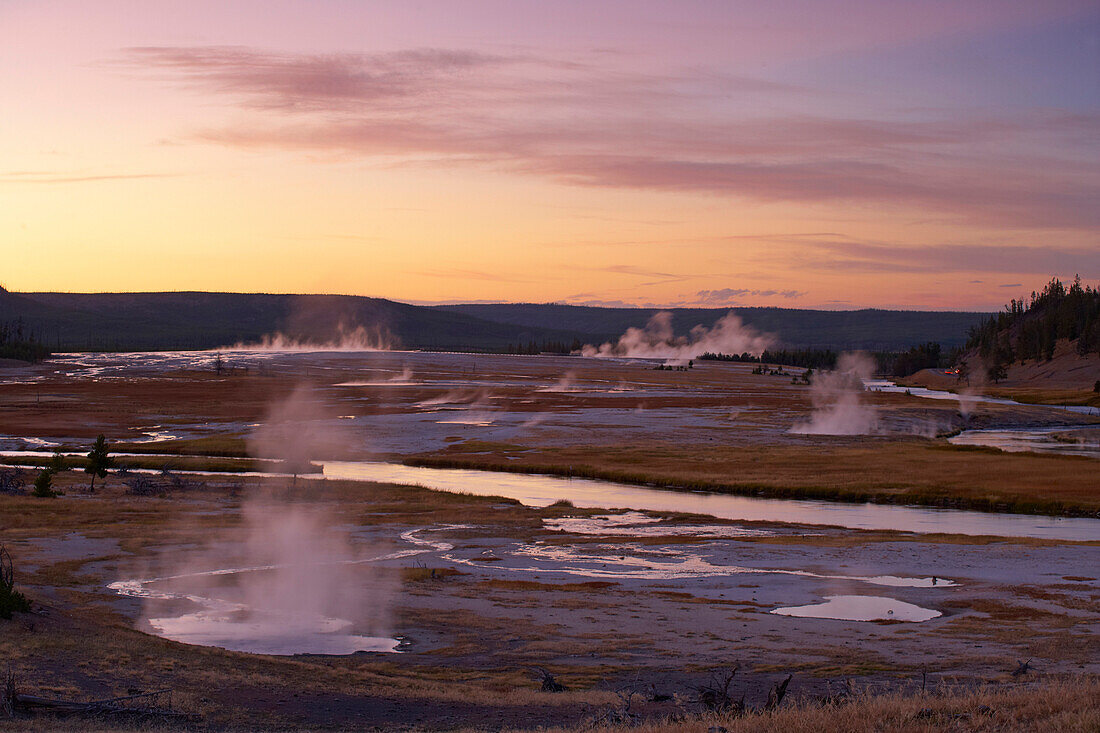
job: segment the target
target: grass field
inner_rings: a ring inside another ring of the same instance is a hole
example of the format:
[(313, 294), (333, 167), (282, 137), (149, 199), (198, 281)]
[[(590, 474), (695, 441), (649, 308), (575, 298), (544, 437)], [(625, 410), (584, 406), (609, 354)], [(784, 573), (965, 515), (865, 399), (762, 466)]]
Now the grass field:
[(600, 479), (683, 490), (703, 490), (780, 498), (810, 498), (843, 501), (912, 504), (981, 510), (1064, 515), (1090, 515), (1100, 512), (1100, 496), (1094, 476), (1095, 459), (1029, 454), (1008, 454), (992, 449), (957, 447), (937, 441), (912, 439), (899, 441), (881, 440), (855, 446), (838, 441), (836, 446), (717, 446), (658, 444), (635, 446), (579, 446), (538, 448), (481, 442), (457, 443), (440, 452), (406, 459), (412, 465), (539, 473)]

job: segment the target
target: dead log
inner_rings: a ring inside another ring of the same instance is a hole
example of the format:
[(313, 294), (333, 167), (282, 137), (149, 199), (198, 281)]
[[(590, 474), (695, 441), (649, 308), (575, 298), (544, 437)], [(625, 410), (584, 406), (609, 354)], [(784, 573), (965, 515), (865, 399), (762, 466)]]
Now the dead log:
[(16, 693), (15, 678), (14, 674), (9, 667), (6, 673), (4, 687), (0, 695), (0, 717), (10, 718), (14, 716), (15, 709), (14, 704)]
[(532, 670), (541, 680), (541, 691), (553, 693), (563, 692), (567, 690), (565, 686), (556, 680), (553, 674), (541, 667), (533, 667)]
[(774, 710), (780, 705), (786, 693), (787, 687), (793, 676), (790, 673), (783, 681), (775, 684), (769, 693), (768, 699), (764, 709), (767, 710)]
[(647, 701), (652, 703), (669, 701), (673, 699), (672, 695), (665, 693), (659, 692), (654, 684), (651, 684), (648, 696), (646, 697)]
[(712, 712), (731, 713), (738, 715), (742, 714), (745, 710), (744, 696), (735, 700), (730, 691), (730, 687), (740, 667), (735, 666), (721, 673), (713, 673), (709, 683), (695, 688), (697, 700), (703, 707)]
[[(29, 713), (44, 712), (62, 716), (75, 715), (93, 717), (123, 717), (149, 721), (149, 720), (198, 722), (202, 716), (174, 710), (171, 704), (171, 689), (155, 691), (86, 702), (41, 697), (33, 695), (17, 693), (13, 695), (12, 704), (13, 711)], [(162, 697), (167, 697), (167, 704), (162, 706), (159, 702)], [(139, 700), (149, 704), (136, 704)]]

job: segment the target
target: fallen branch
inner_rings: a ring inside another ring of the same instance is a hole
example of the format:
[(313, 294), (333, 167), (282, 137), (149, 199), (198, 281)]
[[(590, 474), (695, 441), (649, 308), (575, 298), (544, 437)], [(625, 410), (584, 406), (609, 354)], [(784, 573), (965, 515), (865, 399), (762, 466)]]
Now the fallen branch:
[(566, 687), (556, 680), (553, 674), (541, 667), (532, 667), (531, 669), (541, 680), (541, 691), (546, 692), (557, 693), (567, 691)]
[(709, 683), (694, 688), (697, 695), (697, 701), (710, 711), (723, 713), (730, 712), (739, 715), (745, 712), (744, 695), (739, 700), (735, 700), (730, 692), (730, 687), (738, 671), (737, 665), (722, 673), (713, 673)]
[[(174, 710), (171, 701), (172, 690), (166, 689), (150, 692), (85, 702), (48, 698), (28, 694), (14, 693), (11, 700), (12, 712), (30, 713), (45, 712), (57, 715), (70, 715), (116, 717), (128, 717), (146, 720), (159, 719), (165, 721), (179, 721), (196, 722), (201, 720), (201, 716)], [(148, 704), (136, 704), (139, 700)], [(161, 702), (162, 698), (166, 698), (166, 703)]]
[(768, 699), (763, 710), (774, 710), (780, 705), (785, 695), (788, 685), (794, 675), (788, 674), (788, 676), (781, 682), (774, 685), (769, 693)]

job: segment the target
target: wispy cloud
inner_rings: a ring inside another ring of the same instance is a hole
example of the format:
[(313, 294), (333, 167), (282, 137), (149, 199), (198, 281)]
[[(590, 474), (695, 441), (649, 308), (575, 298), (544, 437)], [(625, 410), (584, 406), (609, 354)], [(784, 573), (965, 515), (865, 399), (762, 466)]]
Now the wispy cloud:
[(1100, 225), (1100, 161), (1051, 160), (1029, 143), (1095, 139), (1100, 115), (1042, 111), (1005, 117), (925, 113), (924, 118), (852, 118), (797, 114), (748, 117), (742, 110), (759, 106), (738, 103), (753, 99), (795, 100), (807, 90), (765, 79), (720, 75), (697, 69), (654, 75), (610, 66), (608, 57), (552, 58), (523, 53), (496, 55), (461, 50), (419, 49), (377, 55), (319, 55), (275, 53), (236, 47), (145, 47), (126, 50), (119, 64), (214, 95), (249, 113), (247, 122), (189, 133), (196, 139), (239, 147), (269, 147), (431, 161), (433, 165), (481, 165), (576, 185), (714, 194), (762, 201), (890, 206), (944, 213), (965, 221), (1023, 228), (1092, 228)]
[(458, 268), (439, 268), (419, 271), (415, 274), (432, 277), (461, 280), (477, 280), (493, 282), (518, 283), (526, 283), (539, 282), (535, 280), (517, 277), (495, 272)]
[(101, 173), (60, 172), (48, 171), (14, 171), (0, 174), (0, 183), (37, 184), (62, 184), (95, 182), (176, 177), (181, 174), (167, 173), (133, 173), (123, 174)]
[(790, 290), (758, 289), (724, 288), (723, 289), (701, 290), (696, 293), (694, 299), (688, 302), (699, 305), (716, 306), (739, 304), (745, 297), (758, 298), (772, 298), (777, 296), (786, 299), (796, 299), (806, 295), (806, 291)]
[(1054, 246), (1020, 246), (943, 245), (927, 246), (841, 241), (813, 243), (807, 246), (804, 253), (797, 258), (797, 266), (810, 269), (873, 273), (946, 273), (953, 272), (1026, 273), (1080, 273), (1084, 278), (1100, 277), (1100, 248), (1066, 248)]
[(603, 267), (591, 268), (585, 268), (609, 273), (635, 275), (645, 277), (673, 278), (678, 279), (684, 276), (670, 273), (657, 271), (637, 266), (620, 264)]
[(573, 296), (562, 300), (564, 304), (571, 305), (610, 308), (631, 308), (656, 307), (651, 304), (643, 304), (615, 299), (611, 300), (580, 296)]

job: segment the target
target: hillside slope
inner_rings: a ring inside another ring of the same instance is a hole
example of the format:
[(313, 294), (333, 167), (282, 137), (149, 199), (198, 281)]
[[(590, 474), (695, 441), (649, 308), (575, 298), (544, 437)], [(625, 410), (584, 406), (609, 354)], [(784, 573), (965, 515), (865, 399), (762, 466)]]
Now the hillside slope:
[(1069, 288), (1054, 278), (1040, 292), (1033, 292), (1029, 301), (1012, 301), (1002, 312), (988, 318), (973, 328), (958, 363), (962, 374), (956, 376), (933, 370), (923, 370), (904, 381), (908, 384), (936, 388), (958, 389), (961, 384), (1026, 401), (1055, 403), (1100, 405), (1100, 292), (1075, 280)]
[[(989, 314), (965, 312), (894, 311), (871, 309), (852, 311), (828, 311), (761, 307), (757, 308), (672, 308), (673, 324), (677, 333), (685, 333), (697, 325), (710, 325), (731, 311), (756, 330), (775, 334), (785, 346), (801, 348), (830, 348), (840, 350), (897, 350), (932, 341), (949, 348), (963, 344), (970, 329)], [(616, 338), (628, 328), (643, 326), (658, 309), (608, 308), (554, 304), (460, 304), (434, 307), (439, 310), (461, 313), (492, 321), (534, 327), (550, 327), (595, 335), (601, 342)]]
[(451, 313), (382, 299), (353, 296), (247, 294), (195, 292), (92, 294), (46, 293), (5, 294), (0, 300), (0, 320), (23, 319), (52, 349), (137, 350), (207, 348), (254, 342), (278, 333), (290, 340), (324, 343), (353, 338), (388, 347), (500, 349), (513, 342), (564, 338), (568, 335), (558, 330), (495, 323), (458, 313)]
[[(380, 345), (406, 348), (504, 350), (510, 345), (555, 342), (598, 344), (618, 338), (628, 327), (642, 327), (657, 310), (532, 304), (421, 306), (362, 296), (257, 294), (194, 292), (80, 294), (74, 293), (0, 293), (0, 321), (21, 319), (53, 350), (146, 350), (208, 348), (255, 342), (278, 333), (289, 339), (317, 343), (339, 341), (352, 335)], [(733, 310), (758, 331), (776, 334), (785, 346), (839, 349), (896, 350), (932, 340), (948, 347), (961, 343), (968, 329), (981, 320), (984, 314), (866, 310), (841, 312), (767, 308), (745, 308)], [(728, 313), (729, 309), (673, 309), (673, 327), (680, 334), (699, 324), (709, 326)]]
[(940, 389), (957, 390), (962, 386), (985, 387), (995, 390), (1028, 389), (1041, 388), (1057, 390), (1091, 391), (1100, 377), (1100, 355), (1093, 354), (1081, 355), (1077, 352), (1075, 343), (1064, 340), (1057, 343), (1054, 355), (1050, 360), (1030, 360), (1023, 362), (1015, 362), (1007, 367), (1007, 375), (994, 384), (986, 377), (988, 366), (977, 353), (971, 353), (968, 358), (970, 376), (969, 380), (939, 369), (922, 370), (903, 380), (905, 384)]

